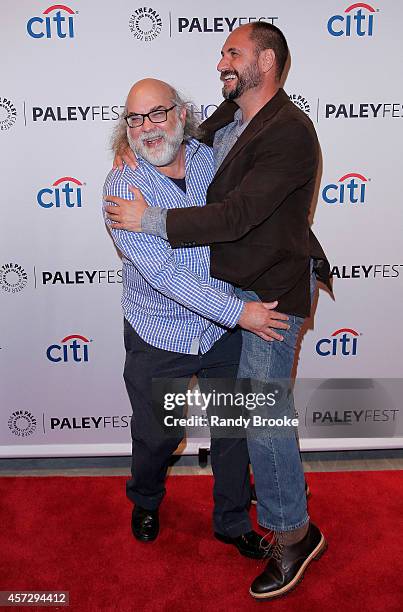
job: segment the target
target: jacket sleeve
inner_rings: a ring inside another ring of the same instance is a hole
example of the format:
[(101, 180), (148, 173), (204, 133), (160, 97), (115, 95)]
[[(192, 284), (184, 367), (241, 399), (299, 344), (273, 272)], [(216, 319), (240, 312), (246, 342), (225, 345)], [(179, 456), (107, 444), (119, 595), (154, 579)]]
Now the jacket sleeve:
[(252, 229), (268, 219), (273, 213), (293, 191), (303, 186), (315, 176), (318, 162), (318, 146), (315, 134), (302, 121), (289, 121), (284, 129), (278, 131), (274, 138), (268, 137), (267, 147), (256, 155), (256, 159), (237, 187), (231, 190), (221, 202), (210, 203), (204, 207), (193, 207), (185, 209), (169, 210), (167, 216), (167, 229), (168, 239), (172, 247), (204, 245), (238, 240)]

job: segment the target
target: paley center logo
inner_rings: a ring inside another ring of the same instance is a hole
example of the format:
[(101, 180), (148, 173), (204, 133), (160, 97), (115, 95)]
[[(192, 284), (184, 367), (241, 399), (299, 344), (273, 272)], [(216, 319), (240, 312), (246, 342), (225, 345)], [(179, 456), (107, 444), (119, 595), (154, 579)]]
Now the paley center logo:
[(304, 112), (308, 115), (310, 113), (311, 109), (309, 102), (300, 94), (289, 94), (289, 99), (298, 107)]
[(272, 24), (280, 18), (277, 16), (258, 16), (253, 16), (244, 17), (228, 16), (214, 16), (210, 17), (190, 16), (180, 16), (176, 18), (177, 33), (192, 33), (196, 32), (201, 33), (221, 33), (228, 34), (238, 27), (245, 24), (260, 21), (268, 22)]
[(121, 428), (127, 428), (130, 423), (130, 416), (122, 415), (110, 415), (106, 416), (73, 416), (66, 417), (64, 416), (50, 417), (49, 422), (49, 426), (51, 430), (83, 430), (90, 429), (94, 430)]
[(331, 334), (330, 338), (323, 338), (318, 341), (316, 345), (316, 353), (322, 357), (337, 356), (349, 357), (357, 356), (358, 350), (358, 339), (361, 334), (355, 330), (350, 328), (340, 328)]
[(94, 285), (122, 283), (122, 269), (116, 270), (112, 269), (106, 270), (59, 270), (53, 271), (47, 270), (41, 272), (41, 284), (44, 285)]
[(52, 38), (74, 38), (74, 17), (77, 13), (67, 5), (55, 4), (44, 10), (42, 16), (35, 16), (29, 19), (27, 23), (27, 32), (29, 36), (36, 39), (45, 38), (49, 39)]
[(351, 37), (349, 36), (368, 37), (372, 37), (374, 28), (374, 16), (379, 10), (374, 8), (370, 5), (365, 3), (354, 3), (346, 8), (343, 14), (334, 15), (330, 17), (327, 23), (327, 29), (329, 34), (337, 37), (342, 36)]
[(330, 205), (357, 204), (365, 204), (366, 190), (367, 183), (370, 179), (366, 178), (363, 174), (352, 172), (340, 177), (336, 183), (327, 184), (322, 191), (322, 198), (325, 203)]
[(17, 117), (17, 112), (15, 107), (13, 103), (9, 99), (4, 97), (0, 97), (0, 131), (4, 131), (9, 129), (15, 124)]
[(32, 106), (32, 122), (44, 122), (48, 121), (59, 122), (82, 121), (94, 121), (98, 120), (105, 121), (118, 120), (121, 112), (125, 109), (123, 105), (94, 105), (92, 106), (46, 106), (48, 107), (36, 106)]
[(135, 39), (145, 42), (149, 42), (155, 39), (162, 31), (163, 23), (161, 18), (157, 11), (149, 7), (139, 7), (134, 11), (129, 20), (129, 28)]
[(401, 381), (397, 387), (396, 381), (385, 380), (349, 378), (345, 379), (339, 379), (318, 380), (306, 407), (305, 418), (305, 425), (311, 437), (332, 438), (330, 437), (351, 438), (362, 437), (366, 438), (391, 437), (401, 435), (403, 425), (400, 415), (400, 400), (402, 387)]
[[(229, 34), (236, 28), (247, 23), (259, 21), (265, 21), (273, 24), (279, 19), (278, 16), (244, 16), (240, 17), (234, 16), (195, 16), (173, 15), (170, 10), (167, 19), (169, 26), (169, 38), (175, 34), (196, 33), (218, 33)], [(159, 13), (153, 7), (138, 7), (129, 18), (129, 25), (130, 31), (137, 41), (150, 42), (159, 36), (163, 28), (163, 21)]]
[(5, 264), (0, 267), (0, 289), (8, 293), (17, 293), (23, 290), (27, 286), (28, 276), (23, 267), (13, 261)]
[(37, 202), (41, 207), (46, 209), (54, 207), (58, 208), (62, 207), (73, 208), (80, 208), (82, 205), (82, 188), (84, 184), (76, 178), (65, 176), (58, 179), (49, 187), (40, 189), (37, 194)]
[(29, 411), (25, 410), (18, 410), (13, 412), (10, 416), (8, 420), (8, 426), (11, 432), (15, 435), (19, 437), (25, 437), (29, 436), (35, 432), (37, 425), (37, 421), (35, 417)]
[(403, 104), (400, 102), (374, 102), (352, 103), (325, 103), (324, 119), (331, 119), (391, 119), (403, 117)]
[(54, 363), (58, 363), (79, 362), (83, 363), (89, 361), (89, 357), (88, 344), (93, 341), (79, 334), (73, 334), (65, 337), (60, 341), (60, 344), (53, 344), (48, 347), (46, 351), (46, 355), (48, 360)]
[(400, 277), (403, 269), (403, 264), (349, 264), (347, 265), (335, 265), (331, 270), (330, 275), (332, 278), (345, 279), (358, 279), (362, 280), (369, 279), (396, 279)]

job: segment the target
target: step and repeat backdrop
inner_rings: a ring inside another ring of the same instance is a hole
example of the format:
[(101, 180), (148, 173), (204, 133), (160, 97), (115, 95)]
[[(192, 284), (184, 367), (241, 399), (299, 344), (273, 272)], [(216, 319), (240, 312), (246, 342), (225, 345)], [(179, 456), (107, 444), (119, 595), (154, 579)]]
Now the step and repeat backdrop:
[[(120, 299), (122, 287), (121, 262), (103, 225), (101, 196), (103, 183), (112, 163), (110, 136), (132, 83), (149, 75), (170, 82), (193, 101), (193, 110), (202, 119), (209, 117), (223, 98), (216, 67), (224, 39), (239, 25), (260, 19), (275, 24), (285, 32), (291, 50), (291, 65), (285, 87), (290, 97), (314, 122), (321, 144), (323, 161), (312, 226), (331, 259), (335, 299), (321, 289), (314, 321), (310, 321), (299, 352), (296, 398), (303, 450), (396, 447), (402, 444), (402, 308), (403, 288), (401, 162), (403, 157), (402, 4), (388, 0), (353, 4), (339, 0), (304, 0), (242, 1), (146, 0), (144, 5), (132, 0), (79, 0), (54, 5), (36, 0), (21, 0), (3, 5), (1, 24), (0, 128), (2, 192), (2, 219), (0, 233), (0, 375), (0, 453), (2, 457), (115, 454), (130, 453), (130, 409), (122, 378), (124, 356)], [(183, 452), (193, 452), (208, 441), (190, 437)]]

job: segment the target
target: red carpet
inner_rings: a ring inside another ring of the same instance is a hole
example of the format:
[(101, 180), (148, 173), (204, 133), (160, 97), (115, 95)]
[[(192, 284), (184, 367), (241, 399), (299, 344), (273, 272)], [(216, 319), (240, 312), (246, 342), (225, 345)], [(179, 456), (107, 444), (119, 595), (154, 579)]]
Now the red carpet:
[(161, 510), (162, 531), (158, 540), (151, 544), (137, 544), (130, 532), (131, 505), (125, 499), (125, 479), (121, 477), (24, 477), (0, 479), (0, 590), (70, 590), (70, 609), (88, 611), (96, 610), (189, 612), (263, 610), (309, 612), (338, 611), (387, 612), (403, 610), (402, 517), (402, 473), (397, 471), (382, 472), (315, 473), (306, 475), (311, 489), (310, 514), (327, 536), (329, 549), (319, 562), (311, 563), (300, 586), (286, 597), (270, 602), (255, 602), (248, 594), (249, 584), (264, 564), (240, 556), (236, 550), (212, 539), (210, 522), (212, 478), (205, 476), (179, 476), (168, 479), (168, 492)]

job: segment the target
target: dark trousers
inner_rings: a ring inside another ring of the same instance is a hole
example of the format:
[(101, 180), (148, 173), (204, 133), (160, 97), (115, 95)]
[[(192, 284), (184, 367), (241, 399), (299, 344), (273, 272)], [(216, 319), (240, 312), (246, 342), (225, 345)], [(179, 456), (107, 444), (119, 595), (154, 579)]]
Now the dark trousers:
[[(183, 429), (167, 432), (162, 426), (165, 408), (161, 405), (158, 415), (152, 396), (152, 379), (184, 378), (184, 390), (191, 377), (197, 374), (200, 384), (203, 379), (216, 378), (236, 379), (242, 342), (239, 330), (225, 333), (205, 355), (189, 355), (157, 349), (142, 340), (125, 319), (124, 326), (124, 337), (126, 352), (124, 378), (133, 413), (131, 421), (132, 447), (132, 477), (127, 482), (127, 496), (134, 503), (151, 510), (158, 508), (165, 493), (165, 480), (170, 458), (183, 438)], [(247, 509), (250, 501), (249, 458), (245, 437), (221, 438), (211, 436), (211, 462), (215, 480), (214, 489), (214, 531), (234, 537), (252, 530)]]

